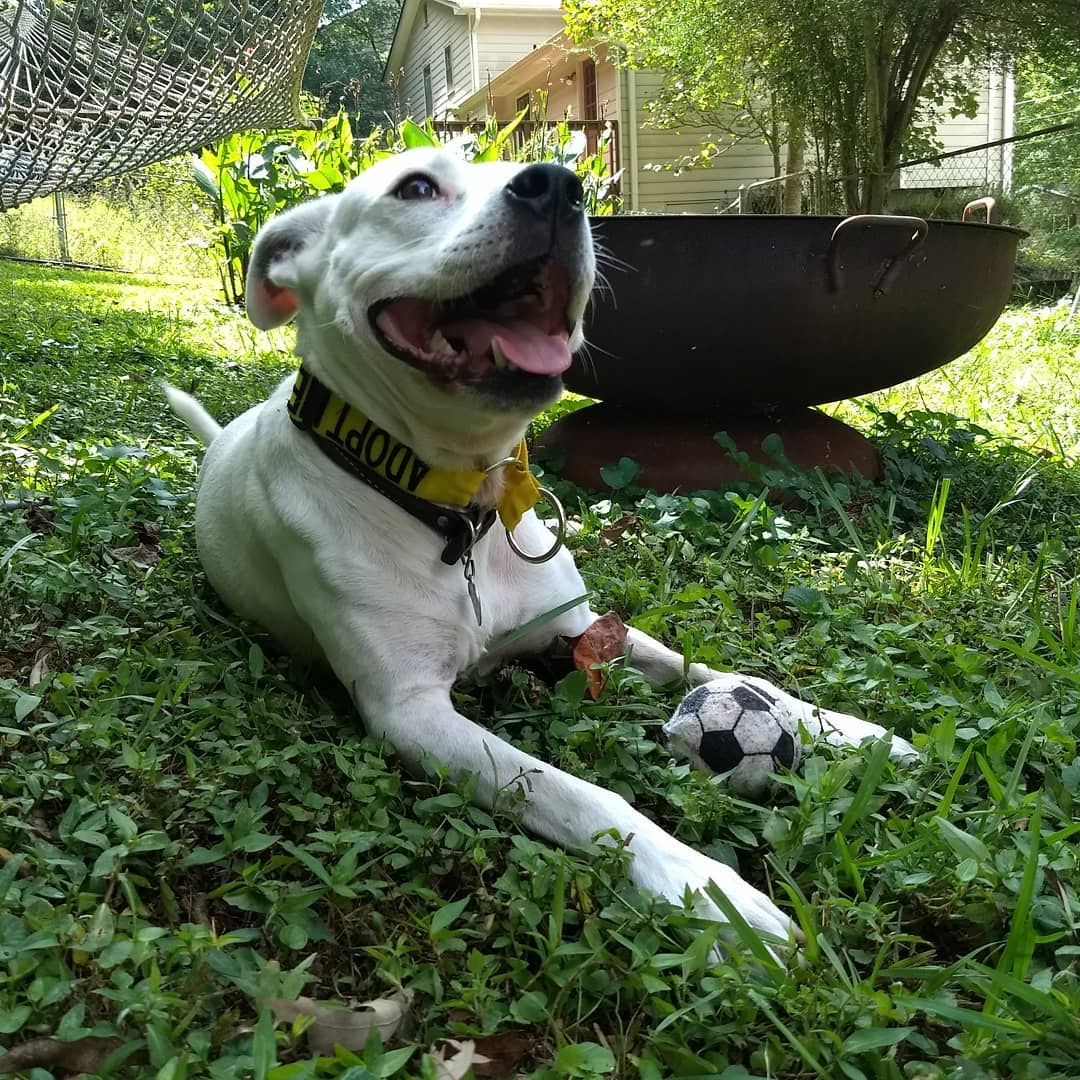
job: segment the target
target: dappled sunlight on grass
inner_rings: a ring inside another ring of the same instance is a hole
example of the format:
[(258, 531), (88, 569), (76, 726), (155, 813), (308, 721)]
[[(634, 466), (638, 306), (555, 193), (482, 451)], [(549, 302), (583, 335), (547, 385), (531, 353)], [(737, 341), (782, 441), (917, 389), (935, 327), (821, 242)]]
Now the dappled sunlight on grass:
[(0, 299), (6, 316), (0, 324), (0, 352), (10, 358), (0, 373), (19, 388), (31, 414), (14, 417), (23, 423), (56, 404), (61, 408), (49, 429), (113, 438), (133, 435), (141, 423), (156, 431), (167, 410), (154, 382), (162, 377), (184, 388), (199, 387), (209, 406), (230, 417), (247, 392), (250, 401), (258, 400), (293, 365), (291, 328), (268, 334), (257, 332), (243, 316), (222, 303), (211, 281), (170, 281), (101, 272), (61, 271), (0, 260)]
[(983, 341), (964, 356), (935, 371), (883, 391), (830, 407), (827, 411), (857, 425), (866, 420), (861, 405), (868, 404), (877, 410), (902, 414), (913, 409), (952, 413), (1035, 452), (1075, 459), (1080, 451), (1080, 416), (1075, 405), (1080, 398), (1080, 316), (1067, 325), (1069, 300), (1052, 306), (1008, 309)]
[[(155, 198), (154, 186), (146, 187), (144, 176), (142, 198), (137, 200), (103, 192), (90, 195), (66, 194), (65, 203), (69, 256), (74, 262), (120, 268), (141, 273), (195, 277), (212, 272), (213, 263), (199, 241), (209, 228), (209, 209), (200, 203), (194, 184), (173, 186), (168, 199)], [(59, 250), (53, 197), (44, 197), (5, 211), (0, 217), (0, 252), (36, 259), (59, 259)], [(180, 167), (189, 172), (185, 162)]]

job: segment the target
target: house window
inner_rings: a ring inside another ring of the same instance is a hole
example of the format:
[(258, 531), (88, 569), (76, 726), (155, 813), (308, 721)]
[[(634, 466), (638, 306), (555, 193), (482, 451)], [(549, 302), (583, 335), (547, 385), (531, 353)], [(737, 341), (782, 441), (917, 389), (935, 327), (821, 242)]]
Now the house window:
[(582, 63), (582, 118), (586, 120), (598, 120), (598, 107), (595, 60), (589, 58)]
[(446, 80), (446, 85), (449, 92), (454, 88), (454, 77), (453, 64), (450, 45), (444, 48), (444, 60)]
[(527, 92), (516, 99), (515, 106), (515, 112), (518, 113), (529, 110), (531, 102), (530, 93)]
[(431, 69), (430, 65), (425, 65), (423, 72), (423, 77), (425, 108), (425, 115), (429, 117), (433, 116), (434, 110)]
[(423, 4), (423, 26), (426, 28), (429, 24), (429, 14), (427, 2)]

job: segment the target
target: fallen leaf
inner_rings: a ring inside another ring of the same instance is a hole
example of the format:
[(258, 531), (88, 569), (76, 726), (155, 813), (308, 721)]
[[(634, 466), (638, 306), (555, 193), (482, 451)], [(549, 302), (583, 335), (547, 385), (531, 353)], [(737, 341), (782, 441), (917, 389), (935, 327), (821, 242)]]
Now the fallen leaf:
[(30, 828), (46, 839), (52, 839), (53, 833), (48, 819), (40, 807), (36, 806), (32, 808), (27, 816), (26, 821)]
[(478, 1056), (473, 1065), (475, 1076), (504, 1078), (515, 1076), (524, 1071), (527, 1063), (544, 1056), (542, 1042), (536, 1033), (525, 1030), (510, 1029), (476, 1039), (475, 1043)]
[(50, 669), (48, 662), (51, 656), (51, 650), (47, 647), (42, 647), (37, 650), (32, 668), (29, 676), (28, 685), (31, 690), (40, 683), (48, 674)]
[(575, 638), (568, 639), (572, 644), (574, 666), (586, 672), (589, 692), (594, 700), (598, 699), (605, 683), (605, 673), (592, 666), (602, 662), (615, 660), (625, 655), (627, 630), (617, 614), (608, 612), (592, 623), (584, 633)]
[(160, 555), (157, 547), (145, 544), (140, 544), (132, 546), (110, 549), (111, 554), (115, 557), (147, 570), (159, 561)]
[[(0, 1075), (28, 1072), (36, 1067), (69, 1074), (97, 1074), (107, 1059), (124, 1045), (119, 1037), (88, 1037), (70, 1041), (62, 1041), (52, 1038), (38, 1038), (19, 1044), (0, 1057)], [(138, 1051), (124, 1059), (127, 1065), (145, 1062), (145, 1053)]]
[[(436, 1064), (436, 1080), (461, 1080), (472, 1069), (479, 1065), (487, 1063), (488, 1059), (477, 1053), (475, 1043), (471, 1041), (460, 1042), (453, 1039), (445, 1039), (441, 1048), (433, 1052), (432, 1056)], [(452, 1050), (455, 1052), (448, 1057), (444, 1056)]]
[(132, 530), (141, 544), (153, 547), (158, 547), (160, 543), (160, 524), (140, 522), (133, 522)]
[(301, 1017), (311, 1017), (315, 1020), (306, 1030), (308, 1045), (313, 1052), (325, 1056), (332, 1056), (336, 1044), (352, 1051), (362, 1050), (373, 1030), (378, 1030), (383, 1042), (388, 1041), (402, 1026), (408, 1015), (411, 1002), (411, 993), (402, 992), (351, 1006), (329, 1004), (301, 996), (294, 1001), (269, 997), (266, 1002), (277, 1020), (291, 1023)]
[(160, 560), (160, 525), (136, 521), (131, 525), (139, 544), (131, 546), (109, 549), (115, 557), (144, 569), (148, 569)]
[(635, 513), (626, 513), (600, 531), (599, 535), (606, 546), (610, 546), (620, 541), (627, 531), (637, 531), (638, 519)]
[(35, 500), (26, 506), (24, 517), (28, 528), (35, 533), (44, 534), (52, 531), (54, 520), (54, 513), (42, 500)]
[(5, 865), (17, 858), (21, 859), (15, 872), (20, 876), (26, 877), (31, 875), (33, 871), (29, 863), (20, 855), (18, 856), (6, 848), (0, 846), (0, 865)]

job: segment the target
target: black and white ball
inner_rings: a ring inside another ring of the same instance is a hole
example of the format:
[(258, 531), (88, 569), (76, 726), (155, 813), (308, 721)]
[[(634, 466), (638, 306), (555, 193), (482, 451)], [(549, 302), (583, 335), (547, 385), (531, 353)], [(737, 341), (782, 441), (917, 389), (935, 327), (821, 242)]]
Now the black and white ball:
[(752, 798), (765, 794), (771, 786), (770, 774), (780, 769), (795, 770), (801, 762), (802, 754), (797, 718), (782, 700), (769, 691), (764, 681), (731, 674), (699, 686), (685, 697), (662, 729), (674, 754), (685, 759), (696, 769), (721, 776), (725, 784), (738, 794)]

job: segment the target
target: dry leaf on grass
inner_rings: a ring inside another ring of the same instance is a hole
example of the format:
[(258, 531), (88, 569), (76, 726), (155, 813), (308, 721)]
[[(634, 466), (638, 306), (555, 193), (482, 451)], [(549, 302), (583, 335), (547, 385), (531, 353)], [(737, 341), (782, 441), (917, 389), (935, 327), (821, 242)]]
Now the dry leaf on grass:
[(116, 558), (147, 570), (159, 561), (160, 555), (157, 548), (142, 544), (110, 549), (110, 553)]
[(543, 1053), (542, 1039), (535, 1031), (510, 1029), (476, 1039), (475, 1043), (477, 1054), (473, 1063), (473, 1070), (476, 1076), (502, 1078), (513, 1077), (526, 1070), (525, 1066)]
[(54, 522), (54, 512), (41, 500), (35, 500), (27, 505), (24, 513), (24, 517), (27, 527), (33, 532), (39, 534), (46, 534), (52, 530)]
[[(0, 866), (5, 866), (17, 857), (23, 858), (17, 855), (5, 847), (0, 846)], [(16, 874), (23, 877), (29, 876), (33, 873), (33, 869), (29, 863), (24, 859), (17, 866)]]
[(305, 1031), (309, 1047), (313, 1052), (325, 1056), (333, 1055), (334, 1046), (339, 1044), (352, 1052), (362, 1050), (373, 1030), (377, 1030), (385, 1043), (401, 1029), (408, 1015), (412, 994), (401, 992), (386, 997), (349, 1006), (335, 1005), (301, 997), (293, 1001), (277, 998), (268, 998), (266, 1002), (277, 1020), (291, 1023), (301, 1017), (312, 1017), (314, 1021)]
[(140, 543), (149, 546), (155, 547), (159, 546), (160, 540), (160, 525), (158, 524), (137, 521), (132, 524), (132, 529)]
[(471, 1069), (488, 1062), (487, 1058), (477, 1053), (474, 1041), (462, 1042), (452, 1039), (445, 1039), (439, 1049), (433, 1051), (432, 1056), (436, 1064), (436, 1080), (462, 1080)]
[(29, 688), (32, 689), (40, 683), (48, 674), (50, 670), (48, 662), (51, 656), (51, 650), (47, 647), (41, 647), (36, 652), (33, 666), (32, 666), (28, 681)]
[(569, 640), (573, 649), (572, 655), (575, 666), (587, 673), (589, 693), (594, 700), (598, 699), (605, 683), (605, 674), (592, 666), (602, 662), (615, 660), (625, 655), (627, 632), (626, 628), (617, 614), (608, 612), (591, 624), (583, 634)]
[(611, 546), (619, 542), (626, 532), (638, 532), (638, 517), (631, 512), (623, 515), (600, 531), (600, 536), (604, 546)]
[(145, 569), (148, 569), (160, 560), (159, 542), (160, 526), (151, 523), (135, 522), (131, 528), (140, 542), (136, 545), (109, 549), (114, 557)]
[[(71, 1041), (62, 1041), (52, 1038), (38, 1038), (19, 1044), (0, 1057), (0, 1075), (28, 1072), (36, 1068), (44, 1068), (62, 1075), (96, 1074), (110, 1056), (123, 1046), (122, 1040), (115, 1037), (95, 1037), (91, 1036)], [(137, 1052), (126, 1058), (126, 1065), (146, 1061), (143, 1052)]]

